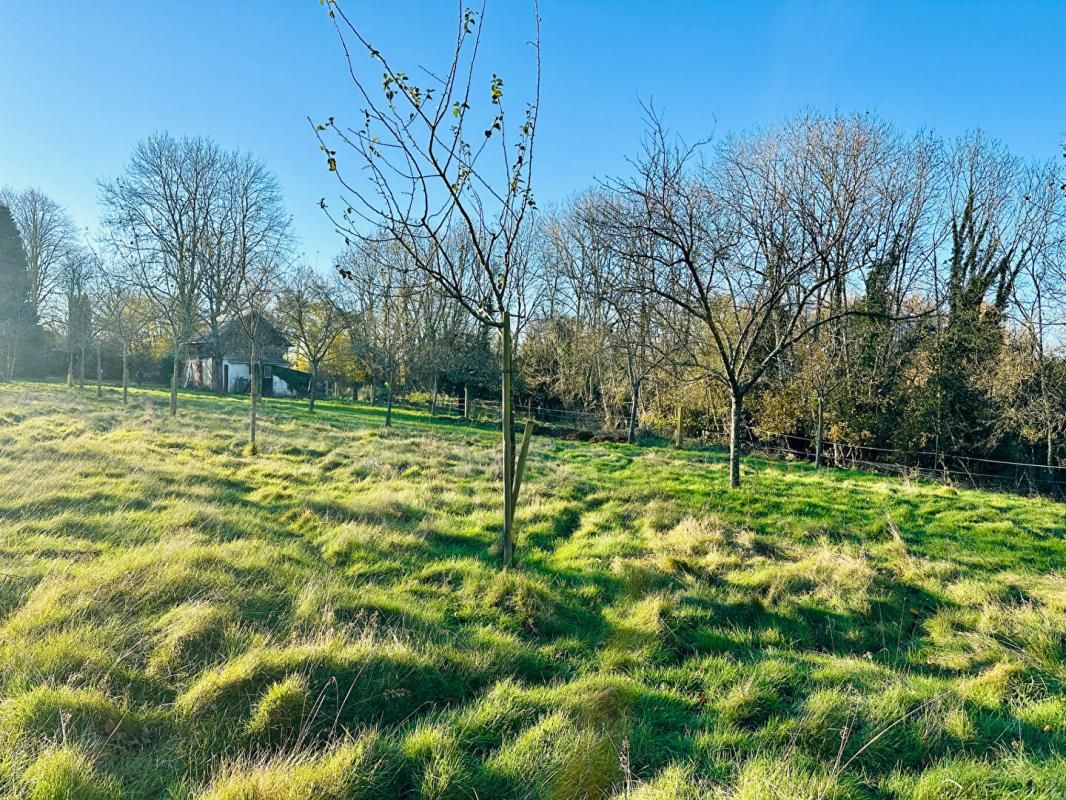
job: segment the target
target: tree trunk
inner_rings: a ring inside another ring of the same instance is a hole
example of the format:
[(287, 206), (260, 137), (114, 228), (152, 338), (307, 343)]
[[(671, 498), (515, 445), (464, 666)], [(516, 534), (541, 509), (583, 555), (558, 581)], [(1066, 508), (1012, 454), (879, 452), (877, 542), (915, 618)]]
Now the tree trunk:
[(819, 391), (817, 398), (816, 431), (815, 446), (815, 469), (821, 468), (823, 459), (824, 419), (824, 393)]
[(309, 412), (313, 414), (314, 410), (316, 395), (316, 390), (317, 368), (312, 365), (309, 387)]
[(96, 344), (96, 394), (97, 398), (102, 398), (102, 373), (101, 348), (99, 340)]
[(17, 362), (18, 347), (20, 334), (16, 331), (10, 344), (6, 367), (6, 376), (8, 380), (13, 380)]
[(359, 387), (359, 383), (353, 383), (351, 388), (352, 396), (352, 402), (357, 402), (358, 400)]
[(469, 420), (470, 416), (469, 401), (469, 386), (464, 384), (463, 393), (463, 419)]
[(68, 388), (72, 388), (74, 384), (74, 357), (73, 348), (68, 351), (68, 370), (66, 383)]
[(631, 394), (632, 396), (627, 435), (627, 443), (632, 444), (635, 439), (640, 387), (640, 380), (633, 382)]
[(681, 448), (683, 441), (682, 416), (683, 410), (682, 405), (679, 403), (676, 408), (675, 430), (674, 443), (676, 448)]
[(212, 379), (212, 388), (217, 393), (222, 395), (225, 391), (225, 387), (223, 383), (223, 359), (216, 355), (211, 357)]
[(124, 342), (122, 353), (122, 399), (123, 405), (128, 405), (128, 388), (129, 384), (128, 361), (128, 347)]
[(511, 565), (513, 553), (513, 517), (514, 459), (512, 391), (512, 349), (509, 313), (504, 311), (502, 333), (502, 394), (501, 401), (503, 452), (503, 478), (504, 522), (501, 540), (501, 563), (505, 569)]
[(252, 455), (256, 455), (258, 451), (257, 446), (257, 417), (259, 388), (259, 373), (254, 335), (251, 344), (249, 365), (250, 381), (250, 405), (249, 450)]
[(376, 404), (376, 382), (372, 378), (370, 386), (370, 403), (372, 406)]
[(170, 416), (176, 416), (177, 406), (177, 394), (179, 378), (179, 346), (175, 343), (174, 349), (170, 392), (170, 406), (169, 408)]
[(740, 442), (743, 394), (734, 390), (732, 397), (731, 411), (729, 469), (730, 477), (730, 488), (736, 488), (740, 487), (740, 469), (741, 447)]
[(387, 404), (385, 422), (385, 427), (391, 427), (393, 402), (393, 384), (394, 382), (393, 373), (390, 371), (387, 389), (388, 389)]
[(438, 375), (434, 374), (431, 406), (430, 411), (431, 416), (435, 416), (437, 412), (438, 394)]
[(86, 372), (85, 355), (85, 346), (83, 342), (80, 348), (79, 371), (79, 389), (84, 389)]

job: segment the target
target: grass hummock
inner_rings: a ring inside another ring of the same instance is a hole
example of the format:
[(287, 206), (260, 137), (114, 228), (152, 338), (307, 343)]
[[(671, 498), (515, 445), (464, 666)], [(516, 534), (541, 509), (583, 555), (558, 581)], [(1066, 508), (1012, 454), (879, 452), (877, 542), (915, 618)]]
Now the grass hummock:
[(740, 490), (729, 491), (725, 457), (717, 451), (534, 439), (517, 519), (517, 567), (503, 573), (497, 566), (500, 463), (493, 431), (398, 408), (388, 430), (380, 408), (337, 402), (263, 401), (259, 456), (245, 452), (246, 399), (185, 393), (172, 420), (163, 392), (136, 390), (124, 409), (113, 391), (103, 397), (49, 384), (0, 384), (0, 796), (17, 798), (493, 798), (936, 799), (1062, 798), (1066, 790), (1066, 507), (1050, 501), (751, 458)]

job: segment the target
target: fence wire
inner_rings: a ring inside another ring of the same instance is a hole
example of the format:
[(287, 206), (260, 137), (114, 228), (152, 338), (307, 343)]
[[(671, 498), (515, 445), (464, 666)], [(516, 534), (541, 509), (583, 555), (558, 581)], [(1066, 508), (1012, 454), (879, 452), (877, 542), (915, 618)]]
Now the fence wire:
[[(831, 468), (856, 469), (920, 480), (932, 480), (948, 484), (1042, 493), (1060, 497), (1066, 496), (1066, 464), (1046, 464), (964, 455), (941, 451), (911, 450), (857, 444), (824, 439), (822, 465)], [(561, 435), (577, 433), (618, 439), (623, 437), (628, 420), (624, 415), (546, 407), (533, 403), (516, 402), (514, 411), (516, 423), (529, 419), (547, 428), (556, 428)], [(786, 434), (762, 437), (746, 425), (742, 430), (742, 448), (747, 453), (785, 460), (814, 461), (815, 441), (808, 437)], [(499, 424), (502, 418), (500, 401), (470, 398), (470, 408), (464, 408), (462, 399), (440, 396), (435, 405), (437, 415), (463, 417), (477, 422)], [(685, 436), (686, 442), (696, 440), (702, 445), (728, 447), (728, 432), (725, 427), (704, 426), (694, 435)], [(676, 430), (663, 427), (640, 425), (639, 434), (673, 440)], [(432, 402), (401, 404), (421, 410), (429, 410)]]

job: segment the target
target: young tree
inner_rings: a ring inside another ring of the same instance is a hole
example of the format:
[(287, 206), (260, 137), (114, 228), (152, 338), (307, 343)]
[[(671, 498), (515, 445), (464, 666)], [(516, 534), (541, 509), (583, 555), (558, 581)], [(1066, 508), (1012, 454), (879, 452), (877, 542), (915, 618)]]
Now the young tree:
[(314, 412), (317, 383), (323, 366), (337, 338), (344, 328), (344, 319), (332, 296), (330, 288), (323, 278), (307, 266), (297, 269), (280, 291), (277, 306), (278, 317), (295, 344), (297, 357), (301, 366), (306, 366), (311, 375), (309, 390), (309, 411)]
[(101, 275), (97, 297), (97, 319), (102, 335), (118, 345), (121, 355), (122, 405), (128, 405), (129, 383), (129, 360), (131, 351), (144, 335), (152, 320), (151, 304), (145, 295), (137, 289), (130, 274), (123, 268), (122, 262), (116, 258), (105, 261)]
[[(502, 368), (503, 520), (500, 543), (501, 559), (505, 567), (512, 561), (514, 505), (520, 486), (513, 432), (514, 321), (512, 317), (521, 293), (515, 281), (523, 266), (516, 261), (524, 227), (534, 205), (530, 182), (539, 105), (539, 15), (533, 14), (537, 32), (533, 43), (536, 77), (532, 99), (515, 121), (506, 113), (503, 77), (484, 74), (478, 61), (485, 13), (461, 8), (448, 64), (440, 72), (428, 72), (425, 85), (417, 81), (372, 44), (338, 2), (324, 4), (347, 61), (347, 69), (363, 105), (357, 127), (344, 127), (331, 118), (315, 126), (328, 168), (338, 176), (344, 191), (343, 213), (333, 214), (323, 199), (322, 205), (345, 237), (375, 244), (382, 241), (406, 251), (411, 267), (459, 303), (481, 324), (500, 331)], [(482, 99), (490, 112), (482, 117), (474, 107)], [(352, 164), (334, 148), (350, 147)]]
[(349, 314), (339, 291), (334, 299), (337, 305), (342, 325), (341, 330), (327, 354), (324, 361), (324, 370), (335, 383), (338, 389), (342, 384), (350, 389), (352, 402), (359, 401), (359, 390), (370, 378), (367, 368), (361, 357), (360, 347), (352, 338), (352, 332), (349, 327)]
[(227, 300), (229, 311), (237, 319), (250, 351), (250, 391), (249, 450), (254, 456), (258, 452), (257, 429), (259, 395), (261, 390), (261, 364), (262, 344), (270, 307), (279, 289), (292, 246), (290, 221), (284, 211), (279, 183), (263, 162), (249, 154), (229, 153), (223, 157), (223, 196), (224, 218), (230, 222), (224, 240), (232, 263), (232, 278)]
[(248, 450), (251, 455), (258, 455), (258, 408), (262, 382), (261, 361), (264, 339), (271, 305), (281, 281), (282, 267), (277, 261), (267, 258), (243, 261), (232, 286), (229, 300), (230, 314), (238, 320), (242, 336), (248, 344), (250, 378), (249, 441)]

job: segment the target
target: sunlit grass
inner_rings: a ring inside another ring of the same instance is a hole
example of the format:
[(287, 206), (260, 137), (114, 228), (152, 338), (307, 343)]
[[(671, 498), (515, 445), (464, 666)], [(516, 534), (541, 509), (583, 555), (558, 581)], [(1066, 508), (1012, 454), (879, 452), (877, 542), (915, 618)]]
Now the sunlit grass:
[(1055, 502), (749, 459), (740, 491), (727, 490), (724, 456), (711, 451), (535, 439), (518, 517), (517, 568), (505, 573), (496, 568), (499, 463), (495, 431), (399, 408), (385, 430), (382, 408), (323, 401), (312, 416), (298, 401), (265, 400), (258, 458), (245, 451), (246, 400), (182, 394), (178, 418), (167, 417), (165, 393), (141, 389), (124, 409), (117, 398), (45, 384), (0, 384), (0, 796), (47, 798), (490, 798), (1058, 798), (1066, 795), (1066, 512)]

